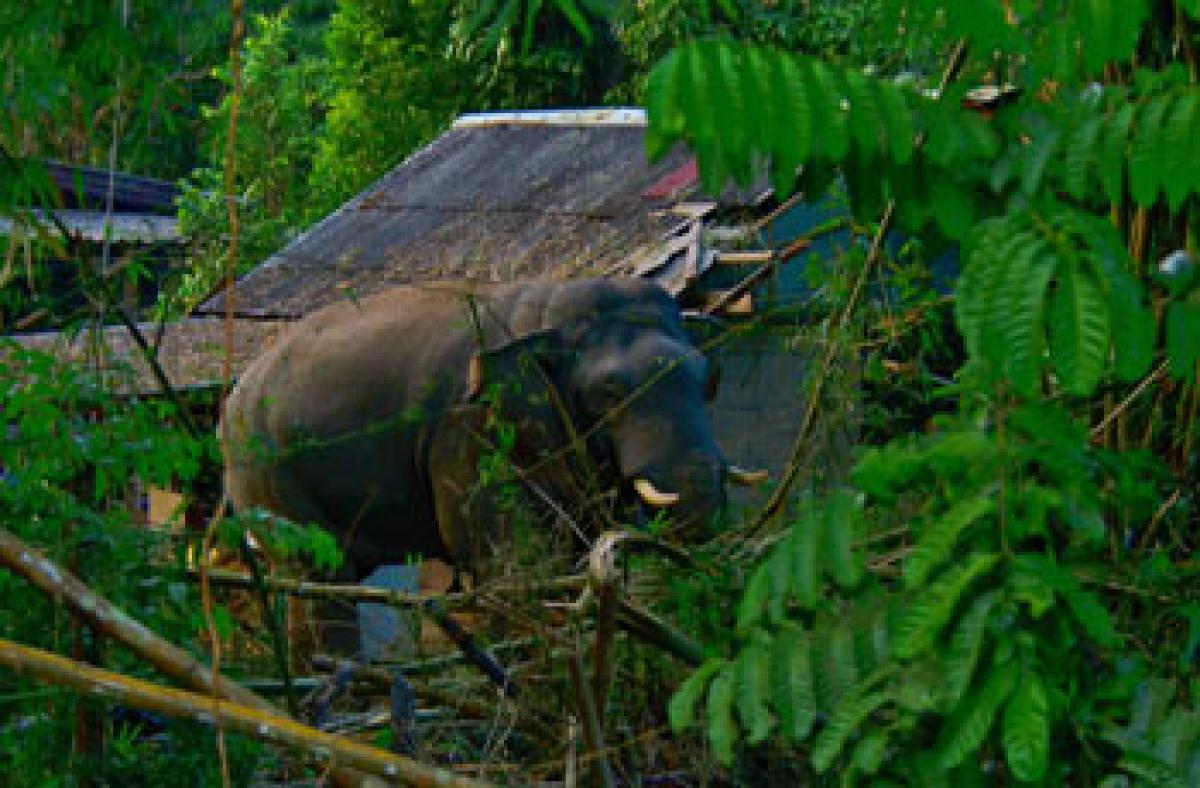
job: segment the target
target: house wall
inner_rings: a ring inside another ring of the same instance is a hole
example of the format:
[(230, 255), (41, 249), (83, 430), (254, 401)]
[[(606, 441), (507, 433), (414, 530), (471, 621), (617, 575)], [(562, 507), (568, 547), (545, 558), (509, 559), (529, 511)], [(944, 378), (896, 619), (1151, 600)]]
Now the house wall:
[[(755, 488), (731, 488), (731, 507), (734, 514), (752, 512), (761, 507), (787, 470), (804, 415), (810, 377), (820, 362), (812, 348), (797, 345), (797, 329), (789, 326), (759, 329), (731, 341), (710, 354), (721, 368), (721, 386), (709, 409), (717, 439), (731, 462), (748, 469), (767, 469), (771, 477), (768, 484)], [(806, 454), (801, 461), (801, 471), (793, 490), (798, 494), (813, 485), (843, 480), (847, 474), (858, 415), (854, 370), (840, 372), (837, 380), (826, 383), (824, 398), (826, 406), (820, 409)]]

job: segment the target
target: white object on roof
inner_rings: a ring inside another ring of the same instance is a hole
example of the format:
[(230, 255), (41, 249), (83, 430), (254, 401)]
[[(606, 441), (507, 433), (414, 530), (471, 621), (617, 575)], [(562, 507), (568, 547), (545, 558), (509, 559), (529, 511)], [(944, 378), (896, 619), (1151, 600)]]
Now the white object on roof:
[(508, 125), (531, 126), (621, 126), (646, 127), (646, 112), (640, 108), (585, 108), (585, 109), (471, 113), (459, 116), (452, 125), (452, 129), (481, 128)]

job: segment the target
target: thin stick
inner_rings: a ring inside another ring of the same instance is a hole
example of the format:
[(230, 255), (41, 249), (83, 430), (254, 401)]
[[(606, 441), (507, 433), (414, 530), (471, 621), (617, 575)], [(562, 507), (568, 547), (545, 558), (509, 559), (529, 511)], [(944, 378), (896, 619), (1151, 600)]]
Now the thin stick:
[(1166, 501), (1164, 501), (1156, 511), (1142, 536), (1139, 540), (1137, 546), (1139, 550), (1146, 547), (1156, 530), (1159, 524), (1171, 507), (1173, 507), (1181, 496), (1182, 488), (1176, 488), (1172, 494)]
[(1090, 439), (1096, 440), (1103, 435), (1110, 423), (1127, 410), (1130, 406), (1149, 386), (1162, 377), (1167, 369), (1169, 362), (1164, 360), (1159, 366), (1145, 377), (1126, 397), (1104, 416), (1102, 420), (1090, 431)]

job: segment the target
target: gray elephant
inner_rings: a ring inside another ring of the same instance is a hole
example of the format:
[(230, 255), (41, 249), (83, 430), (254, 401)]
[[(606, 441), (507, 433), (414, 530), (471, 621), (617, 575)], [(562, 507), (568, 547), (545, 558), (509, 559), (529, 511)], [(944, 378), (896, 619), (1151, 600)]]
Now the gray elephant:
[[(715, 385), (706, 359), (689, 340), (678, 306), (661, 288), (642, 280), (596, 279), (561, 282), (533, 281), (497, 286), (441, 284), (401, 288), (324, 308), (294, 325), (247, 369), (227, 401), (221, 427), (226, 460), (226, 491), (235, 508), (263, 507), (298, 522), (317, 522), (339, 537), (347, 558), (346, 576), (361, 578), (379, 564), (399, 562), (414, 554), (469, 566), (504, 538), (506, 526), (480, 469), (500, 452), (521, 470), (516, 480), (533, 507), (548, 507), (571, 518), (622, 517), (621, 502), (666, 510), (679, 526), (703, 524), (724, 507), (726, 482), (755, 482), (758, 475), (729, 466), (714, 440), (703, 402)], [(596, 501), (609, 501), (609, 512), (596, 515)]]

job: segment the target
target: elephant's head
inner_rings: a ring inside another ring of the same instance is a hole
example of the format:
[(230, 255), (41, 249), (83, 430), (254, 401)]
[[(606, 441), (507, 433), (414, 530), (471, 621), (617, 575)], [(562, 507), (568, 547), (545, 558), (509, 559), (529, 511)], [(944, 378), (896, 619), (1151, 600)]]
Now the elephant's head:
[(753, 483), (766, 477), (731, 467), (715, 440), (704, 402), (716, 392), (716, 372), (690, 339), (677, 305), (664, 291), (648, 283), (633, 281), (595, 286), (553, 306), (549, 327), (506, 342), (476, 358), (472, 366), (470, 392), (478, 397), (489, 382), (520, 380), (524, 395), (509, 400), (528, 421), (551, 425), (560, 440), (579, 435), (607, 487), (616, 486), (627, 501), (636, 500), (653, 512), (665, 511), (677, 526), (705, 525), (725, 507), (727, 483)]

